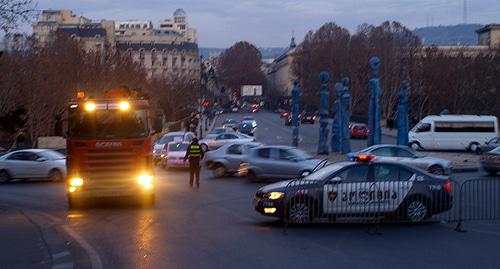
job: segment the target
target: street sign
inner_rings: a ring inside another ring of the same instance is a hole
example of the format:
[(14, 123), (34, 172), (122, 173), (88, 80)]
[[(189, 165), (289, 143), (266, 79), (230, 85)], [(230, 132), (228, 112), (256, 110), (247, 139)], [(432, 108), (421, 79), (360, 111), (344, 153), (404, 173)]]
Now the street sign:
[(241, 96), (262, 96), (262, 85), (242, 85), (241, 88)]

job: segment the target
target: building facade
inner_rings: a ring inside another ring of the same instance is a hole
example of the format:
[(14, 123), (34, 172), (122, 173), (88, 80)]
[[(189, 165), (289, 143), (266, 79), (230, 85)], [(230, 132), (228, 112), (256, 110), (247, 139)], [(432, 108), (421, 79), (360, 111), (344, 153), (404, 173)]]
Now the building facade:
[(269, 65), (265, 69), (267, 70), (266, 77), (267, 75), (268, 87), (270, 88), (271, 94), (276, 97), (284, 97), (288, 98), (291, 97), (291, 91), (293, 87), (293, 81), (296, 79), (291, 68), (293, 61), (295, 53), (296, 47), (295, 39), (292, 37), (289, 47), (283, 54), (278, 57)]
[(500, 48), (500, 24), (489, 24), (480, 29), (479, 28), (476, 32), (478, 35), (478, 44), (480, 45), (487, 46), (491, 48)]
[(138, 20), (120, 21), (116, 22), (104, 20), (95, 22), (82, 16), (77, 16), (68, 10), (48, 10), (42, 11), (40, 20), (33, 25), (34, 36), (43, 44), (51, 41), (57, 33), (61, 33), (80, 41), (85, 49), (97, 51), (108, 45), (111, 49), (116, 49), (126, 57), (142, 64), (146, 70), (150, 78), (165, 78), (171, 76), (188, 76), (199, 80), (200, 73), (200, 64), (196, 34), (196, 30), (189, 27), (187, 16), (185, 10), (179, 9), (174, 12), (174, 19), (160, 21), (159, 28), (155, 29), (151, 21)]

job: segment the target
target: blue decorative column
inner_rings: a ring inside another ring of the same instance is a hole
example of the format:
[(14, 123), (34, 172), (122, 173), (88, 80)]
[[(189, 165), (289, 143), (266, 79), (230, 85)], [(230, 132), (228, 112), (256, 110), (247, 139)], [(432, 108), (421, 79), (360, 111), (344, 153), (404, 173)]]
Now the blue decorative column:
[(328, 129), (329, 102), (329, 93), (327, 88), (327, 84), (329, 79), (329, 73), (324, 71), (320, 73), (321, 86), (320, 95), (320, 121), (319, 119), (320, 125), (319, 133), (318, 154), (321, 155), (328, 155), (329, 154), (327, 143), (329, 130)]
[(341, 139), (340, 143), (341, 147), (341, 153), (345, 154), (351, 151), (349, 130), (350, 114), (351, 96), (348, 90), (349, 90), (350, 81), (348, 77), (343, 77), (343, 89), (341, 99)]
[(335, 83), (335, 87), (336, 97), (334, 104), (334, 118), (332, 126), (331, 145), (331, 151), (334, 152), (341, 152), (341, 139), (342, 135), (341, 126), (342, 126), (341, 121), (342, 120), (341, 113), (342, 113), (341, 108), (341, 101), (342, 91), (343, 85), (340, 83)]
[(407, 81), (403, 79), (402, 84), (402, 89), (399, 95), (399, 103), (397, 117), (396, 121), (398, 130), (397, 137), (397, 145), (408, 145), (408, 134), (409, 130), (408, 111), (408, 107), (409, 99), (407, 93)]
[(379, 72), (380, 63), (380, 59), (377, 57), (372, 57), (370, 60), (370, 65), (372, 73), (372, 77), (369, 82), (370, 94), (371, 92), (370, 98), (368, 116), (368, 127), (369, 129), (367, 145), (370, 146), (382, 143), (381, 142), (381, 130), (380, 121), (381, 115), (380, 104), (379, 100), (381, 92), (378, 72)]
[(300, 100), (300, 90), (298, 87), (299, 81), (295, 79), (294, 83), (294, 87), (292, 90), (292, 107), (291, 111), (292, 123), (292, 144), (294, 147), (298, 147), (299, 133), (298, 124), (299, 126), (299, 122)]

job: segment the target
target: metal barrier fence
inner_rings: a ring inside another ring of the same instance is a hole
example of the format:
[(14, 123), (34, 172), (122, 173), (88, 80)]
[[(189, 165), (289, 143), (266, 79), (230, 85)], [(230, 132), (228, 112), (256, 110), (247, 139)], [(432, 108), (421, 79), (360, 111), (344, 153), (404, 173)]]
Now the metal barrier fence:
[(457, 230), (461, 230), (464, 222), (480, 220), (500, 220), (500, 180), (492, 179), (472, 179), (461, 182), (453, 181), (441, 184), (415, 181), (348, 182), (332, 181), (326, 183), (322, 181), (297, 179), (290, 182), (285, 189), (285, 194), (280, 203), (282, 210), (278, 210), (284, 220), (285, 231), (290, 223), (321, 223), (340, 222), (376, 224), (398, 222), (407, 222), (411, 223), (430, 222), (457, 223)]

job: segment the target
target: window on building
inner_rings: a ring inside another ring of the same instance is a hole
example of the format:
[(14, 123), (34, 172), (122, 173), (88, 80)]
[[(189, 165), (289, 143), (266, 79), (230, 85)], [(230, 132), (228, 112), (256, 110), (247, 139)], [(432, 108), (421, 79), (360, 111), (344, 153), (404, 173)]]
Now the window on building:
[(184, 30), (186, 29), (186, 26), (184, 24), (180, 24), (182, 25), (179, 25), (179, 29)]
[(175, 67), (176, 67), (177, 61), (177, 57), (173, 57), (172, 60), (172, 66)]
[(156, 51), (157, 50), (153, 49), (151, 51), (151, 63), (153, 67), (155, 65), (156, 57)]
[(139, 59), (142, 61), (144, 61), (145, 57), (145, 53), (144, 49), (140, 49), (139, 54)]
[(132, 50), (130, 49), (127, 50), (128, 56), (129, 57), (127, 58), (132, 59)]

